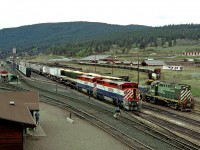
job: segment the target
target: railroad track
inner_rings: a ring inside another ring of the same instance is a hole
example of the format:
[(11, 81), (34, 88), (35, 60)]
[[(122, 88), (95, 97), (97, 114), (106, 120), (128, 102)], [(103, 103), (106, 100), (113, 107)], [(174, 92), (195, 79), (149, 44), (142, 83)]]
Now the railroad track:
[[(187, 114), (181, 115), (177, 113), (173, 113), (172, 111), (168, 111), (161, 109), (157, 107), (156, 108), (151, 106), (152, 105), (145, 105), (143, 102), (143, 108), (154, 112), (154, 113), (158, 113), (163, 115), (172, 117), (177, 120), (179, 121), (183, 121), (190, 124), (194, 125), (198, 127), (200, 126), (200, 120), (196, 120), (191, 118), (191, 116), (185, 116), (189, 114)], [(196, 115), (196, 113), (191, 113), (191, 115)]]
[(146, 145), (134, 138), (119, 130), (113, 126), (107, 123), (93, 115), (85, 111), (81, 110), (77, 107), (70, 104), (70, 105), (65, 102), (59, 100), (54, 97), (50, 97), (42, 94), (43, 95), (40, 95), (42, 99), (42, 101), (50, 104), (61, 108), (64, 109), (70, 110), (74, 114), (88, 121), (96, 126), (97, 126), (117, 139), (132, 149), (136, 150), (140, 149), (147, 150), (152, 150), (154, 149)]
[(163, 119), (163, 120), (154, 116), (150, 116), (146, 114), (140, 114), (140, 117), (144, 118), (144, 119), (149, 121), (153, 123), (162, 127), (165, 127), (171, 130), (171, 131), (175, 131), (180, 133), (186, 136), (194, 139), (198, 141), (200, 141), (200, 133), (196, 131), (194, 131), (185, 127), (180, 126), (173, 123), (171, 123)]
[(27, 91), (29, 90), (24, 88), (17, 86), (11, 84), (5, 83), (4, 84), (0, 84), (0, 89), (10, 91)]
[[(119, 122), (120, 120), (122, 124), (123, 122), (123, 126), (127, 126), (127, 129), (133, 128), (136, 129), (137, 127), (137, 133), (139, 129), (141, 133), (141, 130), (145, 136), (150, 136), (154, 138), (154, 142), (153, 143), (158, 140), (164, 144), (170, 145), (178, 149), (199, 149), (199, 147), (197, 147), (190, 145), (185, 144), (187, 143), (181, 142), (176, 142), (179, 140), (176, 140), (173, 138), (170, 139), (170, 137), (157, 132), (158, 131), (153, 131), (152, 128), (145, 126), (141, 123), (140, 124), (132, 119), (131, 120), (126, 118), (127, 117), (120, 116)], [(90, 110), (89, 112), (87, 111), (88, 114), (100, 114), (100, 118), (101, 116), (103, 119), (103, 114), (106, 114), (112, 117), (111, 121), (112, 120), (113, 120), (112, 114), (113, 116), (113, 111), (107, 110), (105, 108), (97, 106), (82, 99), (78, 99), (73, 97), (68, 96), (59, 94), (51, 91), (51, 94), (55, 95), (59, 97), (63, 97), (63, 98), (65, 101), (56, 102), (59, 104), (60, 102), (61, 104), (66, 103), (66, 99), (69, 99), (73, 101), (77, 101), (79, 103), (84, 103), (83, 105), (90, 107), (85, 110)], [(45, 93), (41, 95), (46, 95), (45, 92), (50, 92), (44, 89), (41, 89), (37, 87), (37, 89)], [(135, 129), (133, 135), (130, 134), (130, 130), (128, 130), (129, 132), (127, 135), (131, 136), (129, 137), (134, 137), (135, 132), (136, 133)], [(94, 112), (94, 110), (97, 110), (98, 108), (99, 110)], [(124, 132), (124, 133), (126, 132), (122, 131), (120, 132)], [(55, 96), (54, 99), (56, 99)], [(103, 122), (108, 122), (106, 121), (105, 121)], [(92, 110), (90, 109), (93, 108)], [(115, 119), (114, 121), (116, 122)], [(155, 146), (154, 148), (156, 149)], [(31, 84), (30, 86), (32, 86)], [(98, 117), (97, 115), (96, 117)], [(142, 128), (143, 126), (143, 130)], [(80, 107), (79, 108), (80, 110)], [(153, 148), (153, 145), (152, 146)]]

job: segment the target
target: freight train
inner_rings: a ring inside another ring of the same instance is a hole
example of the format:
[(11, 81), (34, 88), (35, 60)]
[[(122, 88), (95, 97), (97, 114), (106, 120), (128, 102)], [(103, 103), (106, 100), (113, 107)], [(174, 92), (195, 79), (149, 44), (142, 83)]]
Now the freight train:
[(194, 107), (194, 100), (192, 96), (191, 90), (191, 86), (186, 84), (171, 83), (167, 82), (160, 81), (156, 80), (158, 81), (154, 81), (148, 86), (147, 87), (146, 91), (143, 92), (143, 100), (156, 104), (165, 104), (170, 107), (174, 109), (179, 109), (182, 111), (192, 111)]
[(113, 104), (114, 104), (127, 110), (138, 110), (138, 112), (141, 108), (141, 102), (140, 93), (137, 82), (124, 81), (122, 78), (117, 77), (107, 76), (102, 75), (93, 73), (88, 73), (77, 70), (67, 69), (62, 68), (58, 67), (52, 67), (44, 65), (37, 64), (31, 63), (20, 63), (25, 65), (17, 65), (17, 69), (21, 72), (28, 77), (31, 75), (29, 71), (31, 68), (31, 71), (37, 73), (62, 84), (69, 86), (78, 90), (79, 91), (85, 90), (90, 96), (93, 96), (100, 100), (103, 100), (107, 98), (112, 99)]

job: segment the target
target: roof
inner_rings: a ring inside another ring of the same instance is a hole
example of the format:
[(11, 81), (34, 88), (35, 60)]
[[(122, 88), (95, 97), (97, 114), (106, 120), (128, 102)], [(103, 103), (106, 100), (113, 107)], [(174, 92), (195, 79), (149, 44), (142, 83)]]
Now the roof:
[(125, 64), (131, 64), (133, 62), (131, 61), (126, 61), (126, 60), (122, 62)]
[(150, 66), (162, 66), (167, 64), (163, 61), (161, 60), (160, 60), (144, 60), (143, 63), (145, 63)]
[(109, 57), (111, 57), (111, 55), (93, 55), (86, 57), (79, 60), (88, 60), (86, 61), (93, 60), (100, 60), (105, 59)]
[[(122, 62), (125, 64), (131, 64), (138, 65), (138, 62), (139, 61), (133, 61), (135, 62), (130, 61), (126, 61), (126, 60)], [(140, 65), (142, 63), (140, 62), (139, 62)]]
[[(30, 112), (30, 110), (39, 110), (39, 100), (38, 92), (36, 91), (29, 91), (27, 92), (0, 92), (0, 100), (1, 98), (0, 105), (0, 119), (8, 120), (11, 121), (23, 124), (23, 125), (28, 126), (35, 127), (35, 122)], [(10, 102), (12, 102), (15, 104), (10, 104)]]
[(108, 61), (98, 61), (98, 64), (104, 64), (108, 63)]
[(123, 62), (121, 61), (114, 61), (115, 64), (121, 64)]

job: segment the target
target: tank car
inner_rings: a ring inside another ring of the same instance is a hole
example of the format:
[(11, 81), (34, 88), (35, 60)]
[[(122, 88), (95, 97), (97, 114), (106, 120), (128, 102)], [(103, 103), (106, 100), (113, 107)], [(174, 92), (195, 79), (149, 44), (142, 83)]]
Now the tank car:
[(147, 91), (144, 95), (143, 99), (152, 103), (162, 103), (166, 104), (170, 107), (174, 109), (179, 109), (183, 111), (191, 111), (194, 107), (194, 102), (191, 91), (191, 86), (186, 84), (171, 83), (160, 81), (154, 81), (148, 86)]

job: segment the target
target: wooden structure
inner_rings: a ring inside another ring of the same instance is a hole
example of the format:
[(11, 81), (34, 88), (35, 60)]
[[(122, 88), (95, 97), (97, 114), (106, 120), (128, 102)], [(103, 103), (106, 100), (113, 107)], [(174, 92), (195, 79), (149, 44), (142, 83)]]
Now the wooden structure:
[(29, 128), (35, 128), (36, 124), (34, 120), (32, 112), (34, 111), (38, 111), (39, 109), (38, 92), (34, 91), (30, 92), (0, 92), (0, 100), (1, 98), (0, 105), (0, 150), (23, 150), (23, 147), (24, 135), (26, 135), (26, 129)]

